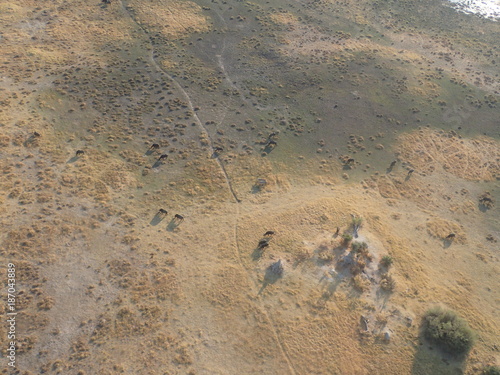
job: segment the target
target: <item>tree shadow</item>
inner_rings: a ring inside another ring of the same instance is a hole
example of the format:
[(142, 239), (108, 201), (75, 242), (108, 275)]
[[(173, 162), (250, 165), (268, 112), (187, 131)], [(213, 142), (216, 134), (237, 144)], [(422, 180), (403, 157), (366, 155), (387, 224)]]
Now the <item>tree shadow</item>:
[(417, 349), (413, 361), (411, 371), (411, 375), (427, 375), (431, 374), (448, 375), (452, 375), (463, 374), (465, 370), (465, 364), (463, 358), (456, 358), (448, 354), (442, 352), (429, 343), (424, 338), (420, 337), (420, 344)]
[(268, 285), (276, 283), (278, 280), (282, 278), (282, 275), (274, 273), (272, 269), (272, 263), (266, 270), (263, 283), (258, 293), (259, 296), (264, 290), (265, 290)]
[(465, 371), (465, 360), (468, 354), (455, 355), (442, 351), (434, 344), (425, 339), (423, 325), (422, 323), (419, 330), (419, 344), (416, 350), (411, 371), (411, 375), (427, 375), (431, 374), (448, 375), (452, 375), (463, 374)]
[(377, 302), (381, 302), (381, 309), (383, 309), (387, 308), (387, 304), (390, 298), (393, 293), (392, 291), (385, 290), (379, 287), (375, 293)]
[(321, 298), (325, 300), (329, 300), (334, 294), (341, 283), (342, 283), (342, 279), (338, 274), (334, 276), (330, 276), (326, 274), (320, 278), (319, 282), (320, 286), (323, 291)]

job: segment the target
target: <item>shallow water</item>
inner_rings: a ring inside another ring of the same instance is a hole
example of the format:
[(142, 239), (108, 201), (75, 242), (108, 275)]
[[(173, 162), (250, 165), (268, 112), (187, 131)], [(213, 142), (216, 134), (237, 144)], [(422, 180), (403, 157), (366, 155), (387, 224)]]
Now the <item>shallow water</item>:
[(473, 0), (449, 0), (456, 9), (465, 13), (470, 13), (479, 15), (488, 18), (497, 20), (500, 19), (500, 1), (496, 0), (479, 0), (481, 1)]

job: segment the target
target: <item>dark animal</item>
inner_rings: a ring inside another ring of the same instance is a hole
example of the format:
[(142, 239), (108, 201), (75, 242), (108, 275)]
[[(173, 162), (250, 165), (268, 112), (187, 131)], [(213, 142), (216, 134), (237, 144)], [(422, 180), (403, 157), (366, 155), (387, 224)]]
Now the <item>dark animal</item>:
[(396, 165), (397, 161), (395, 160), (396, 161), (392, 161), (390, 165), (390, 168), (392, 168)]
[(353, 158), (349, 158), (348, 160), (347, 158), (346, 164), (350, 164), (355, 162), (355, 159)]
[(258, 248), (260, 250), (263, 250), (269, 246), (269, 243), (267, 242), (265, 242), (263, 243), (261, 244), (260, 242)]
[(160, 215), (166, 215), (168, 214), (167, 210), (160, 208), (157, 214)]
[(270, 140), (277, 136), (277, 132), (273, 132), (268, 136), (268, 140)]
[(184, 217), (183, 216), (179, 214), (175, 214), (174, 216), (174, 220), (176, 220), (178, 224), (182, 223), (184, 219)]
[(150, 149), (159, 149), (160, 146), (158, 146), (160, 145), (155, 143), (151, 145)]
[(84, 155), (85, 152), (82, 150), (77, 150), (76, 153), (77, 158), (79, 156)]
[(414, 169), (410, 169), (408, 172), (408, 175), (411, 175), (414, 171)]
[(336, 230), (335, 234), (333, 235), (338, 236), (340, 231), (340, 227), (337, 227)]
[(264, 233), (264, 236), (272, 236), (276, 233), (273, 231), (268, 231)]
[(111, 0), (101, 0), (102, 3), (107, 4), (111, 4)]
[(41, 137), (41, 134), (35, 131), (34, 133), (33, 131), (33, 136), (36, 137)]
[(270, 239), (271, 238), (261, 238), (263, 239), (259, 240), (259, 246), (265, 243), (269, 243)]
[(162, 154), (158, 159), (158, 161), (166, 160), (168, 157), (168, 155), (166, 154)]
[(220, 153), (224, 150), (223, 147), (217, 146), (213, 148), (215, 154), (216, 153)]
[(455, 238), (457, 236), (453, 233), (449, 234), (447, 237), (446, 235), (446, 239), (451, 240)]

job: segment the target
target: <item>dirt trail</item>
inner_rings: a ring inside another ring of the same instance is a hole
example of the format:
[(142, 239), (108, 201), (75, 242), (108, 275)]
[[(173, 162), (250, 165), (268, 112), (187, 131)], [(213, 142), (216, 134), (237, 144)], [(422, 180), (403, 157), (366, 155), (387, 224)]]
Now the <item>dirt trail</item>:
[[(216, 156), (215, 158), (221, 171), (224, 174), (226, 185), (230, 192), (236, 202), (233, 231), (234, 235), (234, 240), (240, 267), (244, 270), (250, 280), (251, 278), (249, 272), (244, 266), (241, 259), (242, 258), (238, 240), (238, 220), (240, 216), (240, 207), (241, 201), (238, 197), (234, 189), (229, 176), (221, 160)], [(213, 142), (207, 130), (195, 111), (193, 103), (189, 95), (175, 79), (157, 63), (154, 57), (155, 51), (151, 42), (151, 50), (150, 59), (157, 70), (163, 72), (169, 80), (171, 80), (178, 89), (184, 96), (187, 101), (189, 109), (193, 112), (195, 120), (201, 131), (205, 136), (209, 144), (210, 149), (213, 155), (216, 151), (213, 145)], [(271, 324), (274, 338), (278, 345), (282, 354), (286, 361), (290, 373), (294, 375), (297, 374), (289, 355), (286, 350), (281, 337), (274, 321), (266, 308), (261, 305), (261, 310)], [(144, 29), (135, 19), (126, 8), (122, 0), (121, 5), (123, 10), (140, 29), (147, 35)], [(220, 55), (217, 55), (217, 60), (229, 83), (234, 86), (231, 81), (224, 68)]]

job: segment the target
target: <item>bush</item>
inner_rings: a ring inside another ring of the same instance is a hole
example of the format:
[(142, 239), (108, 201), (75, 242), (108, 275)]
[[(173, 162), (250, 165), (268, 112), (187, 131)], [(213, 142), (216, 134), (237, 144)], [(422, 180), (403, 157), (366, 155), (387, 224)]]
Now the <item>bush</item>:
[(482, 375), (500, 375), (500, 367), (496, 366), (487, 366), (483, 371)]
[(365, 243), (367, 242), (354, 242), (351, 244), (351, 248), (353, 252), (358, 253), (365, 253), (368, 247), (369, 246)]
[(391, 292), (395, 289), (396, 285), (396, 283), (393, 277), (390, 275), (386, 273), (381, 276), (380, 286), (384, 291)]
[(424, 334), (426, 338), (437, 345), (443, 350), (451, 354), (460, 355), (465, 354), (470, 350), (473, 345), (475, 336), (465, 320), (457, 316), (455, 312), (451, 310), (447, 310), (440, 307), (436, 307), (427, 311), (424, 317), (423, 323), (424, 327)]
[(384, 266), (388, 268), (389, 267), (392, 265), (394, 260), (393, 259), (390, 255), (386, 255), (382, 257), (380, 263)]
[(342, 237), (343, 242), (346, 246), (347, 245), (351, 242), (353, 238), (352, 235), (348, 234), (343, 234)]
[(363, 218), (361, 217), (353, 217), (352, 219), (352, 223), (354, 227), (360, 227), (363, 221)]

